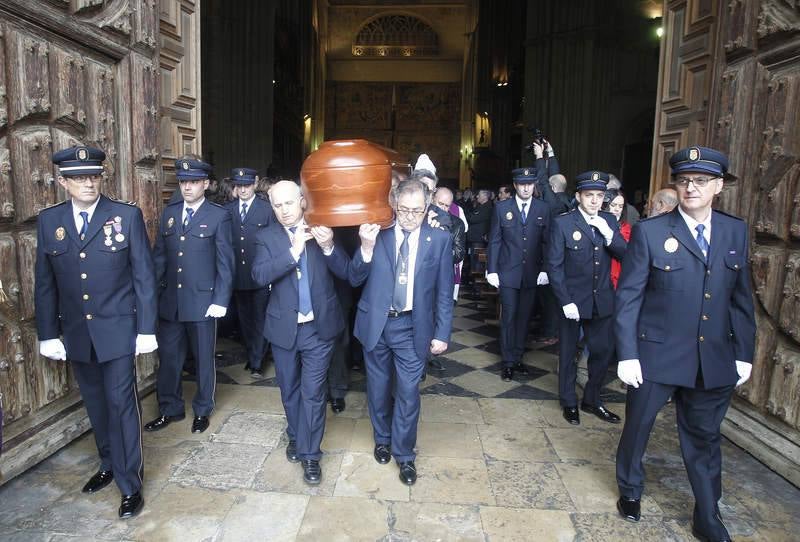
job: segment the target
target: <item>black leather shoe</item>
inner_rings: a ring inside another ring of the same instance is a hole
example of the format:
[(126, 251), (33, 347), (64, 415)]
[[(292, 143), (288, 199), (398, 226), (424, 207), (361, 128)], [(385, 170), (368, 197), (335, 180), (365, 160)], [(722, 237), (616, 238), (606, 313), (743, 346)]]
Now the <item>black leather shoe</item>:
[(299, 460), (297, 453), (296, 441), (290, 440), (287, 445), (285, 453), (288, 461), (292, 463), (297, 463)]
[(694, 537), (703, 542), (731, 542), (730, 535), (723, 538), (712, 538), (699, 531), (693, 524), (692, 527), (692, 533)]
[(321, 481), (321, 477), (322, 471), (318, 460), (303, 460), (301, 461), (304, 473), (303, 478), (306, 483), (310, 485), (319, 485)]
[(163, 429), (173, 422), (181, 421), (181, 420), (185, 419), (185, 414), (182, 414), (178, 416), (170, 416), (162, 415), (144, 425), (144, 430), (151, 432), (157, 431)]
[(140, 492), (135, 493), (135, 494), (123, 496), (119, 510), (119, 517), (122, 519), (126, 519), (131, 518), (139, 514), (144, 505), (144, 500)]
[(374, 450), (374, 457), (379, 464), (388, 464), (391, 459), (391, 455), (390, 446), (387, 444), (376, 444)]
[(263, 378), (264, 374), (262, 369), (258, 368), (260, 369), (252, 369), (250, 370), (250, 374), (251, 378), (255, 378), (258, 379)]
[(603, 406), (593, 406), (582, 403), (580, 408), (584, 411), (593, 414), (602, 420), (614, 424), (618, 424), (621, 420), (619, 416), (608, 410)]
[(513, 366), (515, 372), (517, 372), (522, 375), (529, 375), (529, 373), (528, 369), (523, 363), (519, 362)]
[(563, 407), (563, 416), (570, 424), (575, 425), (580, 425), (580, 419), (579, 412), (577, 407)]
[(331, 407), (333, 412), (338, 414), (344, 411), (346, 407), (345, 400), (344, 398), (331, 398), (330, 401)]
[(417, 479), (417, 471), (415, 465), (413, 461), (408, 461), (406, 462), (402, 462), (399, 464), (400, 470), (399, 475), (400, 481), (409, 486), (414, 485)]
[(640, 520), (640, 499), (633, 499), (621, 496), (617, 502), (617, 509), (620, 514), (626, 521), (637, 522)]
[(101, 470), (94, 474), (84, 486), (82, 489), (82, 493), (94, 493), (104, 488), (113, 481), (113, 474), (112, 470), (104, 471)]
[(513, 375), (514, 371), (513, 367), (503, 367), (502, 371), (501, 378), (504, 381), (509, 382), (513, 379)]
[(205, 431), (209, 426), (209, 420), (208, 416), (195, 416), (192, 424), (191, 433), (201, 433)]

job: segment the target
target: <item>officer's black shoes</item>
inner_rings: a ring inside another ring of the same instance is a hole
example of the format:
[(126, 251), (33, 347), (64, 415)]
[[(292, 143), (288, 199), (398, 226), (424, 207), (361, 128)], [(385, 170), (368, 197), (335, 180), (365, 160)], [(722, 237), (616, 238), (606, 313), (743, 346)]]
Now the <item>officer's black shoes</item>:
[(288, 461), (292, 463), (297, 463), (299, 460), (297, 453), (297, 448), (296, 441), (290, 440), (286, 448), (285, 454)]
[(331, 398), (330, 401), (331, 407), (333, 412), (338, 414), (344, 411), (346, 406), (344, 398)]
[(259, 379), (263, 378), (264, 374), (262, 369), (258, 368), (259, 369), (252, 368), (250, 371), (250, 376), (255, 379)]
[(374, 457), (376, 461), (380, 464), (386, 464), (390, 462), (391, 456), (390, 446), (387, 444), (376, 444), (374, 450)]
[(505, 366), (507, 367), (503, 367), (501, 375), (501, 379), (506, 382), (510, 382), (513, 378), (514, 369), (511, 367)]
[(309, 485), (319, 485), (321, 481), (322, 470), (318, 460), (307, 459), (301, 461), (302, 466), (304, 471), (303, 476), (304, 481)]
[(622, 496), (617, 500), (617, 509), (620, 514), (625, 520), (633, 522), (638, 522), (641, 516), (640, 509), (640, 499), (633, 499)]
[(131, 518), (139, 514), (144, 505), (144, 500), (140, 492), (135, 493), (135, 494), (123, 496), (119, 510), (119, 517), (122, 519), (126, 519)]
[(192, 424), (191, 433), (201, 433), (205, 431), (209, 426), (209, 420), (208, 416), (195, 416)]
[(166, 427), (171, 423), (185, 419), (185, 413), (177, 416), (170, 416), (162, 415), (144, 425), (144, 430), (151, 432), (160, 430)]
[(101, 470), (94, 474), (84, 486), (82, 489), (82, 493), (94, 493), (104, 488), (113, 481), (113, 473), (111, 470), (105, 471)]
[(692, 533), (695, 538), (703, 542), (731, 542), (730, 536), (726, 534), (723, 538), (714, 537), (710, 537), (699, 531), (693, 524), (692, 527)]
[(619, 416), (608, 410), (603, 406), (593, 406), (582, 403), (581, 406), (581, 410), (593, 414), (602, 420), (614, 424), (618, 424), (621, 420)]
[(529, 375), (529, 373), (528, 369), (523, 363), (519, 362), (513, 366), (514, 371), (522, 375)]
[(580, 419), (579, 412), (577, 407), (563, 407), (563, 416), (566, 421), (573, 425), (580, 425)]
[(417, 471), (415, 465), (413, 461), (409, 461), (405, 462), (400, 462), (399, 465), (400, 470), (399, 477), (402, 483), (409, 486), (414, 485), (417, 479)]

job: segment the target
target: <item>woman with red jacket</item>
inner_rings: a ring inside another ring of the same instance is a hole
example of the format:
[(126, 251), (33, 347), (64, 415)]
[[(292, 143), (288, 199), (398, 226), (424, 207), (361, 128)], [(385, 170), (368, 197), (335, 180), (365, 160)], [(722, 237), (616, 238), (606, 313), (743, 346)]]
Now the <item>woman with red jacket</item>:
[[(623, 216), (626, 204), (624, 196), (621, 191), (614, 189), (608, 189), (605, 194), (602, 209), (612, 213), (618, 220), (620, 229), (620, 233), (626, 241), (630, 241), (631, 229), (631, 225), (625, 220)], [(621, 269), (621, 262), (615, 258), (611, 262), (610, 275), (614, 289), (616, 289)]]

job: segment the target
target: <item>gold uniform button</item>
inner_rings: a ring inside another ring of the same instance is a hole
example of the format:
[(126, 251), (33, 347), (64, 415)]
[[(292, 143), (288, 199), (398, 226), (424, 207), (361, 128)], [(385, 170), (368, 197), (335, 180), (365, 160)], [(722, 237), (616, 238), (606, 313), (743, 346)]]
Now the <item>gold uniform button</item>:
[(178, 283), (177, 286), (177, 288), (180, 288), (178, 289), (182, 288), (182, 284), (180, 283)]
[(710, 319), (709, 318), (707, 315), (702, 315), (702, 320), (706, 321)]
[(116, 251), (117, 249), (117, 247), (116, 246), (112, 246), (111, 249), (112, 251)]
[(523, 241), (526, 241), (528, 239), (525, 237), (523, 237)]
[(83, 280), (87, 279), (87, 274), (85, 273), (81, 273), (81, 275), (80, 275)]
[(203, 236), (204, 238), (204, 233), (203, 235), (202, 233), (198, 236), (202, 238)]
[(93, 318), (94, 317), (90, 314), (87, 314), (86, 317), (87, 320), (92, 320)]
[(594, 247), (594, 250), (597, 251), (599, 250), (599, 247)]
[(734, 268), (737, 269), (739, 268), (739, 265), (738, 264), (734, 264)]
[(700, 342), (704, 342), (704, 336), (700, 336), (699, 339)]
[(245, 261), (243, 259), (242, 261), (242, 265), (245, 265)]
[(671, 269), (672, 268), (668, 265), (663, 268), (667, 271), (670, 271)]
[(241, 253), (244, 253), (246, 251), (243, 249), (241, 249)]
[(595, 265), (600, 265), (600, 262), (599, 261), (595, 261)]
[(711, 270), (707, 270), (706, 274), (709, 275), (711, 274)]
[(240, 237), (240, 240), (243, 241), (245, 240), (245, 237)]
[(707, 293), (704, 294), (704, 298), (707, 299), (711, 299), (711, 294), (707, 292)]
[(182, 268), (177, 268), (177, 272), (180, 273), (182, 272)]
[(179, 251), (178, 254), (179, 257), (182, 257), (183, 256), (183, 252)]
[(84, 299), (82, 300), (87, 300), (89, 299), (89, 295), (87, 294), (83, 294), (82, 298)]
[(84, 252), (82, 252), (78, 254), (81, 259), (85, 259), (86, 258), (86, 254)]
[(180, 241), (184, 241), (185, 240), (185, 236), (180, 236)]

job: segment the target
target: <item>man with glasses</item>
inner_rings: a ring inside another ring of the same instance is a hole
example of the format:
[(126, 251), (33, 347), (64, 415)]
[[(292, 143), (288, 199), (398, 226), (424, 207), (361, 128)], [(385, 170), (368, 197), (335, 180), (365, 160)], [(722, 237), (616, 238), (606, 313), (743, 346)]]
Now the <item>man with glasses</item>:
[(58, 182), (68, 195), (66, 201), (39, 213), (35, 273), (35, 313), (41, 355), (56, 360), (69, 360), (91, 422), (101, 462), (100, 470), (92, 476), (83, 488), (83, 493), (96, 493), (115, 480), (122, 494), (118, 517), (127, 518), (137, 515), (142, 509), (143, 460), (141, 440), (141, 412), (136, 385), (135, 355), (154, 351), (158, 347), (156, 339), (156, 293), (153, 261), (141, 210), (135, 206), (111, 200), (101, 194), (104, 152), (93, 147), (79, 146), (56, 152), (51, 159), (59, 168)]
[(378, 463), (387, 464), (393, 455), (400, 468), (400, 480), (408, 486), (416, 483), (415, 449), (420, 406), (419, 385), (429, 354), (440, 355), (447, 349), (452, 325), (453, 258), (450, 233), (430, 226), (425, 219), (432, 198), (426, 186), (417, 179), (402, 182), (394, 189), (392, 199), (396, 215), (395, 226), (381, 231), (377, 225), (362, 225), (360, 229), (361, 247), (355, 254), (350, 269), (350, 282), (355, 288), (365, 283), (356, 316), (355, 335), (363, 345), (367, 378), (368, 405), (375, 443), (374, 456)]
[(635, 225), (617, 289), (615, 324), (619, 377), (628, 387), (625, 423), (617, 453), (617, 480), (621, 496), (617, 504), (620, 514), (629, 521), (640, 520), (640, 500), (644, 484), (643, 456), (656, 415), (670, 397), (674, 397), (682, 455), (695, 498), (692, 532), (701, 540), (731, 540), (722, 521), (718, 503), (722, 495), (721, 472), (720, 427), (735, 387), (750, 379), (756, 330), (748, 264), (749, 242), (747, 225), (742, 220), (712, 209), (714, 197), (722, 191), (724, 182), (736, 178), (729, 174), (726, 155), (706, 147), (690, 147), (671, 156), (672, 183), (679, 197), (677, 210), (644, 220)]

